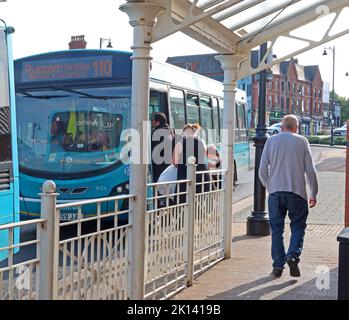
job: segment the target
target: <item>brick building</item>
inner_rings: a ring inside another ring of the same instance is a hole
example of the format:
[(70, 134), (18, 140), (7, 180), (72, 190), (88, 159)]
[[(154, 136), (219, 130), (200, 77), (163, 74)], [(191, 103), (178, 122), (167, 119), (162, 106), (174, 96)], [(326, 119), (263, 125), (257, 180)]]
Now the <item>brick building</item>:
[[(318, 65), (310, 66), (303, 66), (299, 64), (297, 59), (290, 59), (272, 67), (272, 75), (267, 82), (267, 95), (266, 99), (267, 121), (270, 124), (281, 121), (283, 115), (291, 113), (298, 116), (300, 123), (301, 132), (306, 135), (315, 133), (321, 129), (323, 120), (323, 83), (320, 71)], [(253, 89), (252, 107), (256, 113), (258, 109), (258, 78), (253, 83)]]

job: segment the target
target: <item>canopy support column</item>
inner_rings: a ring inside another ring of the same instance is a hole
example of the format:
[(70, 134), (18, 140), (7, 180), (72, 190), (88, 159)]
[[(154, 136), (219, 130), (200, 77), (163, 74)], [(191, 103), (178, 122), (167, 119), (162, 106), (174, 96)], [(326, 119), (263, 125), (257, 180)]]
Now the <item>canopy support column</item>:
[(152, 30), (157, 16), (165, 8), (155, 3), (129, 2), (121, 6), (119, 9), (129, 15), (130, 20), (130, 24), (133, 28), (132, 65), (132, 86), (131, 109), (131, 128), (134, 130), (132, 134), (133, 145), (131, 157), (130, 178), (130, 194), (135, 195), (134, 201), (130, 201), (130, 210), (129, 221), (132, 225), (131, 232), (131, 264), (129, 282), (129, 299), (136, 300), (144, 299), (145, 269), (145, 214), (147, 207), (147, 174), (148, 152), (148, 137), (149, 135), (148, 122), (150, 59)]
[(224, 71), (224, 100), (223, 123), (223, 129), (221, 132), (223, 150), (222, 154), (223, 164), (223, 169), (226, 169), (227, 171), (224, 181), (224, 188), (225, 192), (224, 201), (224, 255), (225, 259), (231, 258), (232, 238), (232, 216), (233, 194), (234, 168), (234, 151), (236, 114), (235, 113), (236, 88), (237, 82), (237, 72), (241, 63), (246, 58), (242, 56), (226, 54), (228, 55), (220, 55), (215, 57), (221, 64), (221, 66)]

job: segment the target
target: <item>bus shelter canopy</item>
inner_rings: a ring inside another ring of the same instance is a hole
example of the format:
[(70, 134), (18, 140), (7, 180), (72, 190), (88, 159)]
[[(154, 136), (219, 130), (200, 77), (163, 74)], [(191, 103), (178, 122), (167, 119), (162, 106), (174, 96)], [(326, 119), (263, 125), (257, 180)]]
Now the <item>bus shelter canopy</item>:
[[(158, 15), (156, 24), (154, 24), (151, 42), (153, 43), (179, 31), (191, 37), (221, 54), (232, 54), (246, 57), (239, 70), (239, 78), (253, 74), (296, 55), (344, 35), (349, 32), (349, 0), (343, 0), (142, 0), (128, 0), (127, 3), (152, 3), (163, 7), (162, 12)], [(269, 57), (274, 53), (272, 48), (283, 48), (274, 59), (264, 59), (257, 67), (251, 68), (250, 51), (264, 43), (268, 43), (268, 49), (265, 58)]]

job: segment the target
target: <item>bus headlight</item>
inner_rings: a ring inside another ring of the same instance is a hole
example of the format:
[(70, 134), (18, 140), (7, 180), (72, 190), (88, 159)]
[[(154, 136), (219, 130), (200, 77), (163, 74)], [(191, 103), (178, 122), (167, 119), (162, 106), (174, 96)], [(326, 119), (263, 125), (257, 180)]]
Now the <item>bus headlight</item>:
[(128, 194), (129, 192), (129, 185), (128, 181), (123, 183), (117, 186), (113, 187), (112, 191), (110, 192), (110, 196), (112, 196), (124, 194)]
[(123, 188), (120, 186), (119, 185), (116, 189), (117, 193), (121, 194), (122, 192), (123, 194)]

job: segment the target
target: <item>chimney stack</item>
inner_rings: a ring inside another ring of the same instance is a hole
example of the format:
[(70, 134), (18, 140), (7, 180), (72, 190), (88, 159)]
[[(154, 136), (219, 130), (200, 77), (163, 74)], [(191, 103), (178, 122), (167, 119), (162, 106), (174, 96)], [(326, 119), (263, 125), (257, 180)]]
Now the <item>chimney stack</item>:
[(69, 44), (69, 48), (70, 50), (75, 49), (86, 49), (87, 42), (85, 41), (84, 36), (85, 35), (80, 35), (78, 36), (72, 36), (71, 38), (71, 42)]

